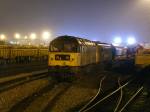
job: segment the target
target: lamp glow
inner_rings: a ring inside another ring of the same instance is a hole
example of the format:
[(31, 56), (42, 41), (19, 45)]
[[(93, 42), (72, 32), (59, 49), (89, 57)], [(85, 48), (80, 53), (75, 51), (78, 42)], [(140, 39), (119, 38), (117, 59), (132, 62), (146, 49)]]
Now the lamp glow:
[(45, 31), (45, 32), (42, 33), (42, 36), (43, 40), (47, 41), (47, 39), (48, 41), (51, 35), (50, 32)]
[(127, 40), (128, 45), (132, 45), (136, 43), (136, 41), (134, 37), (129, 37)]
[(3, 34), (0, 35), (0, 40), (5, 40), (6, 38), (7, 37)]
[(113, 45), (116, 45), (117, 46), (121, 44), (122, 42), (122, 41), (121, 37), (115, 37), (113, 41)]
[(21, 39), (19, 38), (21, 37), (19, 33), (17, 33), (13, 36), (17, 39)]
[(38, 36), (34, 33), (30, 33), (32, 34), (30, 36), (31, 40), (35, 40), (37, 37)]
[(28, 39), (28, 36), (25, 36), (24, 38), (25, 40)]

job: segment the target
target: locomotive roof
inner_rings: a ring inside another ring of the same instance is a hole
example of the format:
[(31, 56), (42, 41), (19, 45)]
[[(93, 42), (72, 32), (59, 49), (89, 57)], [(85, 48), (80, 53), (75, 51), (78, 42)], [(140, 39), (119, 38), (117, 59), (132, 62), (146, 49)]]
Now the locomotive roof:
[(86, 46), (90, 45), (94, 45), (93, 46), (97, 45), (102, 46), (109, 47), (113, 46), (111, 44), (105, 43), (98, 41), (91, 41), (87, 39), (82, 38), (73, 36), (63, 35), (65, 36), (61, 36), (57, 37), (52, 41), (50, 42), (52, 43), (58, 41), (66, 41), (64, 40), (68, 41), (67, 40), (71, 42), (76, 43), (78, 45), (86, 45), (84, 46), (88, 45)]
[(93, 41), (91, 41), (87, 39), (77, 37), (64, 35), (65, 36), (60, 36), (54, 39), (52, 42), (58, 41), (67, 40), (71, 42), (75, 43), (79, 45), (95, 45), (97, 44)]

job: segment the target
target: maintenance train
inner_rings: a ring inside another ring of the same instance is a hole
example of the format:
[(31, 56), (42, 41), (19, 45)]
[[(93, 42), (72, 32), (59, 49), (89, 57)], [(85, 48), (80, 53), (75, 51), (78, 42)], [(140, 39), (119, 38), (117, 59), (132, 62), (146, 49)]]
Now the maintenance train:
[[(127, 48), (121, 47), (116, 47), (110, 44), (92, 41), (85, 39), (77, 37), (70, 36), (64, 35), (66, 36), (60, 36), (51, 41), (49, 47), (49, 53), (48, 64), (50, 75), (55, 76), (53, 77), (67, 76), (67, 73), (70, 77), (70, 74), (68, 74), (68, 71), (72, 71), (78, 75), (78, 73), (81, 69), (82, 68), (92, 64), (97, 64), (106, 63), (103, 65), (110, 64), (116, 60), (123, 60), (127, 59)], [(63, 76), (62, 74), (63, 72)]]
[(4, 45), (0, 45), (0, 62), (1, 66), (3, 64), (18, 63), (26, 63), (34, 61), (38, 61), (42, 60), (41, 61), (45, 60), (46, 61), (48, 57), (48, 48), (43, 46), (38, 46), (40, 47), (25, 45), (27, 46), (19, 45), (13, 45), (8, 44)]

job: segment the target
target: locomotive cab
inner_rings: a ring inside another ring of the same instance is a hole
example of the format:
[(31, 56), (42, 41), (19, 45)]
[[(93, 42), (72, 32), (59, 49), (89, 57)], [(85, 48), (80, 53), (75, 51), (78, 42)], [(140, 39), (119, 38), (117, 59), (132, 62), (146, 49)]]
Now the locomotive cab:
[(50, 43), (49, 52), (49, 66), (54, 66), (52, 67), (57, 66), (79, 66), (79, 60), (76, 60), (80, 58), (75, 58), (79, 56), (79, 46), (76, 40), (72, 38), (65, 36), (63, 37), (61, 37), (54, 40)]
[(69, 37), (65, 37), (63, 38), (58, 38), (54, 40), (50, 43), (50, 47), (49, 50), (51, 52), (78, 52), (78, 44), (76, 40), (75, 39), (67, 38)]

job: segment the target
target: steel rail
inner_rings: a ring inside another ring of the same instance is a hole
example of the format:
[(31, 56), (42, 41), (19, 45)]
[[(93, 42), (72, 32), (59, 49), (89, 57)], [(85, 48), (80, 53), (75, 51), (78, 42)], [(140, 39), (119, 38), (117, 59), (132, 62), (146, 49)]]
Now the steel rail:
[(96, 98), (100, 93), (102, 89), (101, 90), (102, 86), (102, 83), (106, 77), (105, 75), (100, 81), (99, 88), (97, 94), (84, 106), (78, 111), (81, 112), (87, 108), (87, 106), (89, 106)]
[(49, 71), (47, 70), (43, 70), (39, 71), (36, 71), (29, 73), (20, 74), (12, 76), (8, 76), (6, 77), (0, 78), (0, 84), (1, 84), (11, 81), (22, 78), (27, 77), (34, 76), (32, 75), (37, 75), (42, 73), (46, 73)]
[[(123, 95), (123, 91), (121, 87), (120, 92), (120, 97), (118, 101), (117, 105), (114, 111), (114, 112), (118, 112), (117, 111), (121, 103)], [(120, 77), (118, 80), (118, 84), (120, 88), (121, 86), (120, 81)]]
[(98, 104), (100, 103), (111, 96), (117, 92), (121, 89), (127, 86), (130, 82), (129, 80), (128, 82), (123, 85), (117, 89), (106, 96), (96, 103), (90, 107), (83, 111), (83, 112), (87, 112), (88, 111), (94, 107)]
[(142, 87), (144, 86), (140, 87), (137, 91), (128, 101), (118, 112), (122, 112), (131, 101), (142, 91), (144, 87)]
[(44, 78), (48, 76), (46, 73), (41, 73), (34, 75), (20, 78), (18, 79), (9, 81), (1, 84), (0, 87), (1, 85), (0, 92), (0, 93), (12, 88), (20, 85), (31, 81), (40, 79)]

